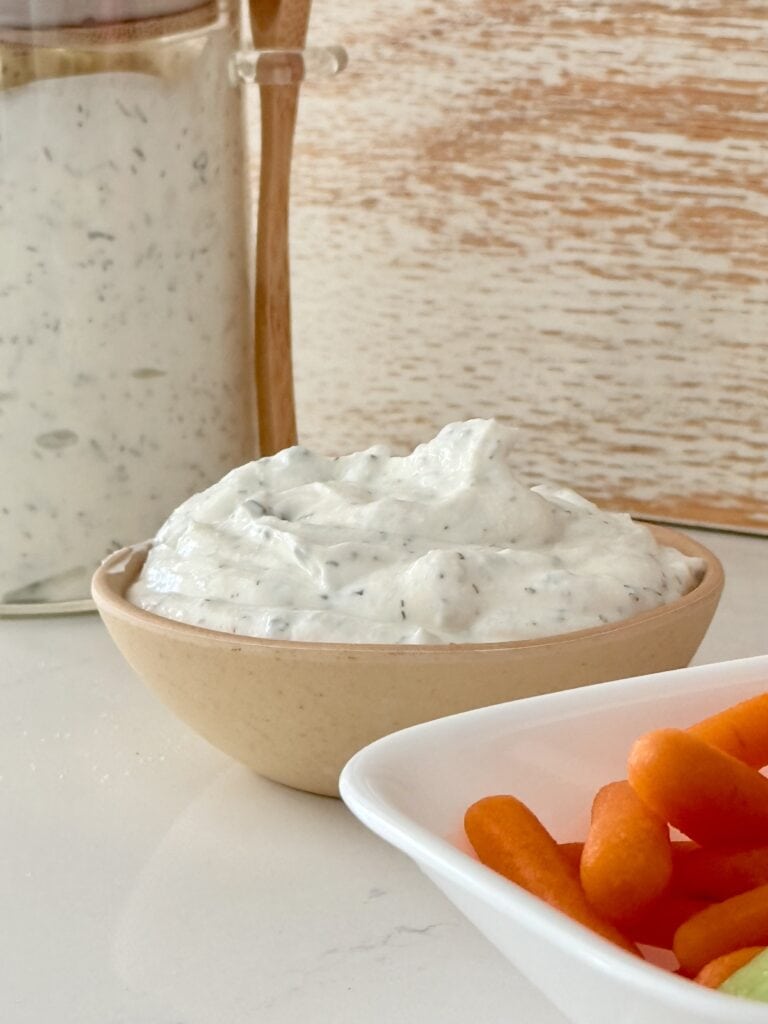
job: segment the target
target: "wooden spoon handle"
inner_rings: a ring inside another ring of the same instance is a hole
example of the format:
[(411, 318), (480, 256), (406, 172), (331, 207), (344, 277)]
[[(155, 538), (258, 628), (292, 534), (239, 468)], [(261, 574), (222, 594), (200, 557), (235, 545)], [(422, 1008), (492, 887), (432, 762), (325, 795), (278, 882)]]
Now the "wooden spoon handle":
[[(261, 159), (257, 229), (255, 306), (255, 350), (260, 449), (262, 455), (269, 455), (297, 442), (297, 436), (292, 364), (290, 303), (289, 218), (290, 171), (299, 92), (298, 86), (260, 86), (261, 114)], [(311, 0), (250, 0), (253, 39), (256, 49), (302, 49), (305, 43)]]
[(289, 246), (288, 235), (289, 186), (293, 136), (298, 102), (298, 89), (291, 86), (262, 86), (261, 91), (261, 159), (256, 256), (255, 312), (255, 358), (260, 450), (262, 455), (269, 455), (296, 443), (297, 437), (292, 365)]
[(251, 27), (254, 44), (257, 49), (281, 48), (286, 49), (302, 49), (305, 44), (310, 13), (311, 0), (250, 0)]

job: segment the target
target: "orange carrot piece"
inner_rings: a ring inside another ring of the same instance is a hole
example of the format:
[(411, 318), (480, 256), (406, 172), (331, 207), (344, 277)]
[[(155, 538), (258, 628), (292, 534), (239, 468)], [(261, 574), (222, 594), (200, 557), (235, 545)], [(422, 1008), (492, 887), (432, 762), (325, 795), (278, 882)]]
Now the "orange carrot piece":
[(599, 790), (593, 801), (590, 827), (580, 862), (580, 877), (586, 896), (594, 908), (607, 919), (619, 924), (638, 915), (658, 898), (668, 885), (672, 874), (672, 856), (668, 825), (642, 802), (627, 781), (611, 782)]
[(706, 846), (735, 848), (768, 844), (768, 780), (752, 768), (688, 733), (678, 729), (662, 729), (642, 736), (632, 747), (628, 761), (628, 777), (633, 789), (652, 811), (695, 841)]
[(712, 902), (718, 902), (748, 890), (768, 883), (768, 846), (734, 851), (707, 849), (695, 846), (686, 847), (681, 844), (673, 844), (673, 867), (672, 886), (676, 892)]
[(672, 950), (675, 932), (684, 922), (710, 905), (706, 902), (681, 896), (675, 893), (666, 892), (641, 914), (622, 925), (623, 930), (632, 941), (646, 945)]
[(693, 980), (702, 985), (715, 989), (719, 988), (730, 976), (750, 962), (766, 948), (763, 946), (751, 946), (730, 952), (714, 959), (704, 966), (698, 973)]
[[(574, 841), (574, 842), (559, 843), (558, 845), (561, 852), (569, 863), (578, 871), (580, 870), (581, 857), (583, 852), (584, 846), (583, 842)], [(697, 844), (689, 840), (674, 840), (670, 843), (673, 854), (673, 872), (677, 851), (682, 850), (702, 849)], [(753, 887), (762, 882), (757, 882), (750, 886), (746, 886), (745, 888)]]
[(639, 955), (637, 948), (616, 928), (600, 916), (588, 903), (575, 872), (559, 849), (557, 843), (534, 814), (520, 801), (511, 795), (489, 796), (473, 804), (466, 812), (464, 823), (466, 833), (481, 862), (583, 925), (628, 951)]
[(712, 905), (690, 918), (679, 927), (674, 937), (673, 950), (678, 959), (682, 973), (693, 977), (709, 962), (727, 953), (752, 945), (768, 945), (768, 884)]
[(698, 738), (737, 759), (758, 769), (768, 765), (768, 692), (762, 694), (726, 709), (691, 726), (687, 731)]
[(567, 861), (574, 869), (578, 875), (580, 868), (580, 864), (584, 843), (580, 842), (571, 842), (569, 843), (562, 843), (558, 844), (560, 852)]

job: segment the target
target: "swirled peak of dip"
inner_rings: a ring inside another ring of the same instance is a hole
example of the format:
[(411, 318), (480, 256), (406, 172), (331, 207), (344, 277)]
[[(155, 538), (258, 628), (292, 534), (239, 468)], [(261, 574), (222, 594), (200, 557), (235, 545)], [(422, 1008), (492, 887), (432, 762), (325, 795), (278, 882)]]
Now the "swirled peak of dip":
[(515, 431), (491, 419), (453, 423), (405, 457), (393, 456), (384, 445), (333, 459), (297, 446), (242, 466), (180, 506), (159, 531), (140, 576), (129, 592), (131, 602), (158, 615), (230, 633), (304, 641), (422, 644), (508, 641), (546, 636), (618, 621), (674, 600), (696, 586), (704, 564), (656, 542), (647, 528), (623, 514), (605, 512), (570, 490), (549, 484), (527, 487), (513, 474)]

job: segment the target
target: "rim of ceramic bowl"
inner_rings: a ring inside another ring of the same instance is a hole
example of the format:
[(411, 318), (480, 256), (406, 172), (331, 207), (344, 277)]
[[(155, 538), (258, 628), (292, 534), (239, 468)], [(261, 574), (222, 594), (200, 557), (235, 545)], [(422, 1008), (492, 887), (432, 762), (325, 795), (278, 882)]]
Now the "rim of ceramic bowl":
[(539, 638), (489, 643), (427, 644), (389, 644), (285, 640), (259, 637), (214, 630), (158, 615), (140, 608), (129, 601), (125, 593), (140, 571), (152, 544), (151, 539), (120, 549), (106, 558), (94, 574), (91, 587), (94, 601), (99, 611), (141, 625), (154, 632), (172, 631), (184, 636), (190, 641), (261, 648), (275, 648), (309, 652), (350, 652), (386, 654), (393, 657), (448, 656), (476, 655), (483, 652), (526, 650), (578, 643), (586, 638), (596, 639), (636, 629), (655, 619), (680, 613), (707, 600), (718, 600), (724, 584), (724, 570), (716, 555), (697, 541), (668, 527), (644, 523), (660, 544), (673, 547), (685, 554), (704, 559), (705, 570), (698, 584), (684, 596), (659, 607), (613, 623)]

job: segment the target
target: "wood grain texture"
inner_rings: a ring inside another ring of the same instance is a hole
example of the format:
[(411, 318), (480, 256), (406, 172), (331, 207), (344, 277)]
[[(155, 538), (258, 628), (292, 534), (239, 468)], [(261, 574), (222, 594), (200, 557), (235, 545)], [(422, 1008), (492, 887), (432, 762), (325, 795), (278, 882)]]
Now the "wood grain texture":
[(507, 0), (397, 0), (370, 8), (350, 0), (314, 0), (310, 43), (342, 42), (350, 51), (350, 67), (339, 80), (305, 86), (295, 146), (292, 221), (294, 344), (299, 430), (302, 441), (332, 453), (350, 450), (384, 439), (403, 452), (451, 419), (493, 415), (520, 427), (519, 470), (524, 479), (558, 478), (603, 503), (658, 518), (768, 531), (768, 5), (744, 0), (665, 3)]
[[(261, 134), (255, 275), (255, 365), (260, 451), (265, 456), (296, 443), (297, 435), (293, 378), (289, 241), (289, 206), (292, 153), (300, 87), (264, 85), (259, 88)], [(249, 0), (253, 43), (256, 49), (282, 48), (287, 50), (304, 48), (312, 0)], [(286, 61), (301, 61), (297, 55), (286, 54)]]

